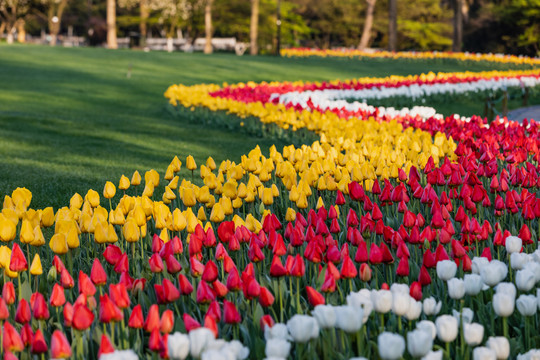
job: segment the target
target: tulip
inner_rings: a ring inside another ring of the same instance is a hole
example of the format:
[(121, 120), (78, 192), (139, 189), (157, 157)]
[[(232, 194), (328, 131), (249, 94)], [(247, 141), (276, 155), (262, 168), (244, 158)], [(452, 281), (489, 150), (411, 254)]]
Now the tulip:
[(372, 290), (371, 294), (371, 298), (373, 305), (374, 310), (379, 313), (384, 314), (388, 313), (392, 308), (392, 292), (388, 290)]
[(19, 352), (24, 350), (24, 344), (18, 332), (9, 322), (5, 322), (3, 329), (3, 334), (2, 338), (4, 350), (12, 352)]
[(384, 332), (378, 335), (377, 341), (379, 353), (379, 355), (383, 360), (390, 360), (399, 359), (402, 357), (405, 350), (405, 342), (404, 338), (400, 335), (388, 332)]
[(465, 294), (474, 296), (475, 295), (479, 294), (482, 289), (483, 285), (482, 279), (480, 275), (474, 274), (465, 274), (464, 278), (464, 282)]
[(144, 325), (144, 330), (147, 332), (151, 332), (156, 329), (159, 329), (160, 324), (159, 309), (158, 305), (156, 304), (152, 304), (154, 305), (151, 305), (146, 319)]
[(501, 360), (506, 359), (509, 357), (510, 353), (510, 346), (508, 338), (504, 337), (489, 337), (485, 345), (496, 353), (496, 358)]
[(535, 286), (536, 282), (536, 278), (534, 273), (527, 269), (523, 269), (525, 270), (521, 270), (517, 271), (515, 280), (517, 288), (521, 291), (527, 292), (529, 291)]
[(112, 321), (117, 322), (123, 320), (123, 313), (114, 303), (109, 297), (107, 293), (104, 296), (100, 296), (99, 318), (100, 322), (104, 323), (108, 323)]
[(3, 288), (2, 292), (2, 296), (5, 301), (7, 305), (12, 305), (15, 301), (16, 300), (14, 286), (12, 282), (8, 281), (9, 282), (5, 282)]
[(522, 316), (532, 316), (536, 314), (537, 310), (537, 297), (533, 295), (527, 295), (524, 294), (520, 295), (516, 302), (516, 306), (518, 310)]
[(31, 350), (32, 354), (42, 354), (47, 352), (49, 350), (44, 337), (43, 334), (40, 329), (37, 329), (34, 335), (33, 342), (32, 340)]
[(107, 275), (101, 264), (100, 260), (97, 258), (95, 258), (92, 266), (90, 278), (95, 285), (100, 286), (105, 285), (107, 282)]
[(224, 322), (228, 324), (237, 324), (241, 322), (241, 316), (236, 307), (234, 303), (224, 300), (223, 303), (223, 312)]
[(102, 354), (99, 358), (99, 360), (138, 360), (139, 358), (136, 353), (132, 350), (117, 350), (110, 353), (104, 354)]
[(100, 345), (98, 351), (98, 356), (101, 360), (103, 354), (109, 354), (114, 352), (115, 351), (114, 346), (111, 342), (107, 335), (103, 334), (102, 333), (101, 338)]
[(457, 300), (462, 299), (465, 294), (465, 290), (464, 281), (461, 279), (455, 278), (451, 278), (453, 279), (448, 280), (447, 284), (448, 286), (448, 293), (450, 297), (451, 298)]
[(419, 318), (422, 312), (422, 302), (414, 300), (415, 299), (411, 298), (409, 306), (409, 309), (405, 315), (404, 315), (407, 320), (411, 321), (415, 320)]
[(305, 315), (294, 315), (287, 323), (287, 327), (294, 341), (300, 343), (304, 343), (308, 341), (313, 338), (317, 338), (319, 335), (319, 327), (317, 321), (312, 317)]
[(480, 270), (480, 274), (484, 283), (489, 286), (494, 286), (505, 279), (507, 275), (508, 271), (506, 264), (497, 260), (492, 260), (492, 261), (482, 266)]
[(514, 312), (515, 300), (515, 295), (510, 294), (501, 292), (497, 292), (493, 297), (493, 308), (496, 314), (501, 317), (505, 318), (509, 316)]
[(395, 314), (399, 316), (403, 316), (404, 315), (408, 312), (410, 304), (411, 298), (407, 291), (407, 293), (399, 292), (394, 292), (392, 298), (392, 312)]
[(174, 324), (174, 314), (172, 310), (168, 309), (163, 312), (160, 322), (160, 332), (164, 334), (168, 334), (169, 333), (173, 330)]
[(423, 330), (417, 329), (407, 333), (407, 349), (410, 354), (415, 358), (420, 358), (426, 355), (431, 349), (433, 345), (433, 339), (430, 333)]
[(510, 254), (518, 252), (520, 252), (522, 248), (522, 239), (518, 237), (514, 236), (510, 236), (506, 238), (505, 245), (507, 253)]
[(529, 262), (529, 258), (528, 254), (515, 252), (510, 255), (510, 264), (512, 269), (516, 270), (520, 270)]
[(37, 292), (36, 294), (35, 292), (35, 300), (33, 305), (32, 308), (33, 315), (35, 319), (42, 320), (47, 320), (50, 316), (48, 307), (47, 303), (45, 299), (41, 293)]
[(484, 333), (484, 326), (478, 323), (465, 323), (464, 321), (463, 328), (464, 334), (464, 338), (467, 344), (472, 347), (479, 345), (483, 341)]
[(440, 301), (437, 302), (433, 297), (428, 297), (430, 298), (426, 298), (423, 302), (423, 310), (426, 315), (430, 316), (437, 315), (440, 311), (442, 306), (442, 302)]
[(437, 265), (436, 269), (438, 277), (443, 281), (447, 281), (454, 277), (457, 271), (457, 266), (455, 262), (450, 260), (442, 260), (437, 263)]
[(325, 297), (313, 288), (307, 285), (306, 290), (308, 296), (308, 300), (311, 306), (315, 307), (319, 305), (324, 305), (325, 303)]
[(167, 343), (168, 347), (168, 355), (171, 360), (182, 360), (186, 359), (189, 354), (190, 346), (189, 340), (189, 336), (185, 334), (179, 332), (175, 332), (174, 334), (169, 335)]
[(277, 339), (292, 340), (292, 339), (289, 334), (288, 326), (282, 323), (278, 323), (276, 324), (275, 324), (271, 327), (265, 327), (264, 334), (267, 341), (271, 339)]
[(51, 342), (51, 357), (56, 359), (65, 358), (69, 358), (72, 354), (71, 348), (69, 343), (63, 332), (59, 330), (55, 330), (52, 335)]
[(288, 358), (290, 353), (291, 344), (287, 340), (278, 338), (273, 338), (266, 341), (265, 353), (267, 358), (284, 359)]
[(139, 304), (133, 308), (130, 317), (128, 321), (128, 326), (131, 328), (136, 328), (138, 329), (143, 328), (144, 324), (144, 320), (141, 305)]
[(215, 341), (215, 337), (213, 332), (206, 328), (203, 327), (190, 331), (189, 334), (190, 353), (193, 358), (199, 358), (203, 352), (211, 343)]
[(9, 310), (5, 301), (1, 296), (0, 298), (0, 322), (8, 319), (10, 315), (9, 312)]
[(435, 339), (437, 335), (437, 330), (436, 325), (431, 321), (427, 320), (424, 320), (417, 322), (416, 327), (418, 329), (426, 332), (430, 334), (433, 340), (434, 339)]
[(475, 274), (480, 274), (481, 270), (485, 265), (489, 264), (489, 260), (487, 258), (483, 257), (474, 257), (472, 260), (472, 273)]
[(334, 308), (336, 316), (336, 327), (348, 333), (356, 333), (362, 327), (363, 323), (363, 311), (361, 308), (357, 308), (350, 306), (338, 306)]
[(114, 184), (112, 182), (108, 181), (107, 181), (104, 187), (103, 194), (103, 195), (106, 199), (110, 199), (114, 197), (116, 193), (116, 188)]
[(473, 360), (495, 360), (497, 359), (496, 352), (493, 350), (487, 347), (476, 347), (473, 351)]
[(30, 307), (27, 301), (23, 298), (24, 299), (21, 299), (18, 305), (15, 316), (15, 321), (21, 324), (23, 324), (28, 323), (31, 319), (32, 316)]
[(317, 321), (321, 329), (326, 329), (335, 327), (337, 319), (336, 317), (336, 313), (333, 306), (329, 305), (317, 305), (312, 312), (313, 315)]
[(527, 270), (531, 272), (535, 275), (535, 279), (537, 283), (538, 282), (540, 281), (540, 265), (538, 262), (534, 261), (529, 261), (531, 262), (528, 262), (524, 265), (522, 270)]
[(10, 262), (9, 266), (9, 270), (15, 272), (19, 272), (24, 271), (28, 269), (28, 264), (26, 259), (20, 247), (17, 243), (14, 243), (12, 250)]
[(87, 305), (81, 304), (76, 304), (73, 308), (73, 316), (71, 322), (72, 325), (76, 330), (83, 331), (89, 328), (92, 324), (94, 320), (94, 313), (88, 309)]
[(363, 309), (363, 323), (366, 323), (373, 309), (373, 304), (371, 299), (371, 295), (370, 291), (366, 289), (363, 289), (355, 293), (351, 293), (347, 296), (346, 301), (347, 305)]
[(201, 324), (189, 315), (185, 313), (184, 312), (183, 319), (184, 325), (185, 327), (187, 332), (191, 332), (190, 331), (201, 327)]
[(452, 314), (457, 320), (459, 324), (462, 318), (463, 322), (464, 323), (471, 323), (473, 319), (474, 315), (474, 312), (469, 308), (465, 307), (460, 311), (458, 311), (454, 309), (452, 310)]
[(70, 302), (66, 302), (62, 311), (64, 320), (64, 326), (69, 327), (73, 326), (72, 325), (73, 318), (74, 314), (74, 309)]
[(456, 318), (452, 316), (448, 315), (440, 315), (436, 320), (437, 336), (442, 342), (449, 343), (455, 340), (457, 336), (458, 332), (458, 322)]
[(43, 273), (42, 266), (39, 254), (37, 252), (34, 256), (30, 269), (30, 273), (35, 276), (40, 275)]

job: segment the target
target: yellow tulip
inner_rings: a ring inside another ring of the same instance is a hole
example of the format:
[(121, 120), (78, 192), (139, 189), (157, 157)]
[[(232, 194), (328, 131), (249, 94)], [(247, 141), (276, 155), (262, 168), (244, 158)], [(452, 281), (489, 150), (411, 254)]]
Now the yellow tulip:
[(208, 186), (204, 186), (199, 189), (199, 190), (197, 198), (198, 202), (206, 204), (207, 203), (210, 201), (211, 194), (210, 193)]
[(225, 218), (225, 215), (222, 207), (220, 203), (216, 203), (212, 208), (209, 221), (216, 223), (222, 222)]
[(0, 240), (6, 242), (13, 241), (16, 235), (16, 224), (15, 224), (10, 220), (4, 217), (0, 218)]
[(144, 225), (140, 227), (141, 237), (142, 238), (146, 237), (147, 233), (147, 224), (145, 223)]
[(196, 196), (194, 189), (190, 187), (185, 187), (187, 188), (181, 188), (181, 192), (180, 195), (182, 199), (183, 203), (186, 207), (191, 207), (195, 205), (197, 203)]
[(100, 199), (99, 194), (95, 191), (91, 189), (87, 191), (86, 198), (86, 199), (90, 204), (92, 207), (93, 208), (97, 207), (100, 203)]
[(179, 176), (174, 176), (170, 182), (169, 182), (168, 186), (169, 188), (174, 190), (177, 189), (178, 186)]
[(144, 211), (142, 206), (140, 205), (136, 205), (132, 211), (133, 213), (133, 218), (134, 218), (137, 225), (138, 226), (140, 227), (146, 224), (147, 218)]
[(243, 200), (239, 197), (238, 197), (232, 201), (232, 205), (234, 209), (238, 209), (238, 208), (242, 207), (243, 203)]
[(166, 243), (170, 240), (168, 232), (166, 228), (164, 229), (160, 232), (160, 233), (159, 237)]
[(231, 199), (225, 196), (221, 198), (220, 202), (225, 215), (232, 215), (234, 211), (233, 208), (232, 204)]
[(67, 240), (65, 235), (61, 233), (56, 233), (58, 234), (54, 234), (49, 243), (49, 245), (51, 249), (55, 254), (59, 254), (59, 255), (67, 253), (69, 249), (68, 247)]
[(320, 210), (320, 208), (325, 206), (322, 197), (319, 196), (316, 206), (317, 211), (319, 208)]
[(213, 171), (214, 170), (216, 169), (216, 164), (213, 158), (212, 157), (208, 157), (207, 162), (206, 160), (206, 165), (209, 169)]
[(303, 209), (307, 208), (308, 204), (307, 198), (305, 194), (302, 194), (298, 200), (296, 202), (297, 207), (301, 209)]
[(257, 234), (258, 234), (262, 227), (261, 223), (256, 219), (254, 218), (252, 214), (248, 214), (245, 221), (246, 222), (246, 226), (248, 229), (249, 230)]
[(222, 193), (223, 195), (229, 197), (227, 198), (235, 199), (237, 196), (237, 181), (231, 178), (230, 180), (226, 182), (223, 186)]
[(44, 245), (45, 244), (45, 240), (42, 232), (40, 227), (39, 226), (35, 226), (34, 229), (34, 238), (33, 240), (30, 244), (35, 247)]
[(99, 222), (95, 225), (94, 236), (95, 241), (99, 244), (103, 244), (108, 242), (108, 227), (107, 225), (103, 226), (101, 222)]
[(174, 193), (171, 189), (170, 187), (166, 186), (165, 189), (164, 197), (169, 200), (173, 200), (176, 199), (176, 195)]
[(181, 162), (177, 156), (174, 156), (174, 157), (170, 165), (172, 168), (174, 172), (179, 172), (181, 168), (182, 163)]
[(14, 209), (15, 207), (15, 206), (11, 197), (7, 195), (5, 195), (3, 205), (3, 209)]
[(154, 187), (159, 186), (159, 181), (160, 183), (159, 176), (159, 175), (157, 171), (153, 169), (151, 169), (145, 173), (145, 183), (147, 184), (151, 182), (152, 184), (153, 182)]
[(174, 176), (174, 171), (172, 166), (170, 164), (167, 169), (165, 174), (164, 179), (170, 181)]
[(194, 171), (197, 167), (196, 163), (192, 155), (189, 155), (186, 159), (186, 166), (188, 170)]
[(18, 224), (19, 218), (19, 217), (15, 209), (8, 208), (4, 208), (2, 211), (2, 215), (7, 219), (14, 223), (14, 224)]
[(30, 205), (32, 197), (32, 193), (28, 189), (24, 188), (16, 188), (12, 193), (11, 197), (14, 205), (16, 206), (14, 207), (20, 206), (20, 207), (25, 209)]
[(152, 215), (153, 209), (153, 204), (152, 200), (148, 197), (143, 195), (141, 198), (141, 205), (144, 212), (147, 217)]
[(153, 182), (151, 180), (150, 182), (146, 182), (143, 192), (142, 196), (151, 197), (153, 196), (154, 191), (155, 187)]
[(118, 241), (118, 236), (114, 227), (112, 224), (110, 224), (108, 225), (107, 234), (107, 238), (109, 243), (114, 243)]
[(110, 212), (109, 217), (109, 222), (114, 225), (124, 225), (126, 220), (122, 210), (119, 206), (116, 209)]
[(124, 237), (126, 241), (131, 243), (136, 242), (140, 239), (140, 230), (134, 220), (130, 220), (125, 222), (125, 224), (122, 229)]
[(272, 189), (270, 188), (262, 188), (261, 194), (259, 195), (262, 195), (262, 201), (264, 205), (268, 206), (273, 204), (273, 200)]
[(291, 222), (295, 221), (296, 217), (296, 213), (292, 208), (288, 208), (286, 212), (286, 216), (285, 217), (286, 221)]
[(80, 209), (83, 203), (83, 199), (81, 195), (77, 193), (76, 193), (71, 197), (70, 202), (70, 208)]
[(140, 185), (142, 178), (141, 180), (141, 176), (137, 170), (135, 170), (132, 176), (131, 181), (131, 185), (136, 186)]
[(205, 221), (207, 220), (206, 215), (204, 209), (205, 208), (201, 206), (198, 211), (197, 218), (197, 219), (201, 221)]
[(22, 223), (20, 233), (20, 239), (21, 243), (26, 244), (31, 243), (34, 239), (34, 231), (31, 222), (27, 220), (23, 220)]
[(0, 246), (0, 267), (3, 268), (9, 268), (11, 257), (11, 249), (6, 246)]
[(176, 208), (173, 212), (172, 216), (173, 218), (172, 222), (174, 231), (181, 231), (185, 229), (187, 225), (187, 223), (186, 219), (180, 210), (181, 209)]
[(108, 181), (107, 181), (104, 187), (103, 194), (103, 195), (106, 199), (110, 199), (114, 197), (116, 193), (116, 188), (114, 184), (112, 182)]
[(39, 254), (36, 253), (31, 264), (30, 271), (31, 275), (38, 276), (36, 275), (41, 275), (43, 272), (40, 258)]
[(128, 178), (124, 175), (122, 175), (119, 181), (119, 184), (118, 189), (126, 191), (130, 186), (130, 182), (129, 178)]

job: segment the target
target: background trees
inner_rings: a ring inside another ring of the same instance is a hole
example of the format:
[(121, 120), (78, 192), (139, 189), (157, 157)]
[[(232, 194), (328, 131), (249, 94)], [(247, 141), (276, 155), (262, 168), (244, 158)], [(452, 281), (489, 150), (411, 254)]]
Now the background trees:
[[(281, 46), (304, 46), (326, 48), (340, 46), (364, 48), (368, 47), (388, 49), (395, 43), (395, 50), (453, 50), (509, 53), (535, 55), (540, 52), (540, 0), (295, 0), (281, 0)], [(250, 53), (273, 53), (277, 45), (277, 0), (25, 0), (0, 0), (0, 33), (8, 33), (7, 40), (12, 41), (15, 33), (27, 32), (37, 36), (43, 31), (51, 35), (51, 44), (58, 33), (66, 33), (67, 27), (72, 27), (76, 35), (85, 36), (90, 44), (97, 45), (107, 42), (111, 48), (115, 47), (115, 31), (119, 37), (133, 36), (141, 40), (137, 43), (143, 47), (148, 36), (173, 38), (180, 34), (190, 40), (200, 37), (234, 37), (239, 41), (250, 44)], [(391, 21), (394, 5), (396, 10), (395, 25)], [(396, 28), (395, 37), (390, 30)]]

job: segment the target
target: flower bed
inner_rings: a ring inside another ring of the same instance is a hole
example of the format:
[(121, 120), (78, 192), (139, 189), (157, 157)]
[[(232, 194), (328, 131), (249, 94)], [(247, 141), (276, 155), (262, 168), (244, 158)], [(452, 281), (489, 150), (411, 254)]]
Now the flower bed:
[[(198, 165), (192, 157), (174, 158), (163, 175), (153, 170), (105, 183), (102, 195), (91, 189), (83, 196), (75, 194), (64, 209), (31, 209), (31, 192), (21, 187), (5, 198), (0, 219), (0, 264), (4, 272), (0, 317), (3, 327), (1, 346), (6, 358), (30, 358), (30, 354), (60, 358), (128, 359), (158, 357), (176, 359), (314, 358), (442, 358), (499, 358), (536, 356), (538, 337), (532, 329), (539, 321), (536, 290), (540, 277), (540, 254), (537, 249), (540, 228), (539, 165), (540, 130), (536, 121), (516, 123), (502, 119), (488, 125), (482, 118), (442, 117), (429, 108), (403, 109), (325, 106), (309, 97), (298, 101), (300, 92), (391, 87), (415, 84), (461, 84), (487, 80), (537, 78), (536, 71), (471, 74), (431, 74), (408, 78), (360, 79), (345, 82), (172, 86), (164, 94), (181, 113), (213, 125), (230, 126), (292, 138), (301, 131), (307, 144), (270, 150), (267, 156), (257, 147), (239, 161), (216, 164), (212, 158)], [(182, 179), (177, 174), (183, 165), (192, 175)]]

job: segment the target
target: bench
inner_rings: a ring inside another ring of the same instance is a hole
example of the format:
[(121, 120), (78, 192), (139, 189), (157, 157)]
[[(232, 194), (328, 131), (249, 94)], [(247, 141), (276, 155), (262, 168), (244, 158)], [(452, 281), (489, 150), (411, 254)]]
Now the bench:
[[(237, 42), (236, 38), (212, 38), (211, 43), (214, 51), (234, 51), (238, 55), (243, 55), (249, 45), (241, 42)], [(203, 51), (206, 44), (206, 38), (197, 38), (193, 44), (193, 51)]]

